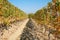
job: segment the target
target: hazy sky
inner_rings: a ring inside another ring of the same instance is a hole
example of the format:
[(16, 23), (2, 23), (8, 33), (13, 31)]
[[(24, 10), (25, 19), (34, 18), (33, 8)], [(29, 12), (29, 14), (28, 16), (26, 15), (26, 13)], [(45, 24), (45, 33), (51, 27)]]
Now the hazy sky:
[(17, 7), (24, 11), (24, 12), (29, 13), (33, 13), (37, 11), (37, 10), (42, 8), (43, 7), (47, 5), (47, 3), (51, 1), (52, 0), (8, 0)]

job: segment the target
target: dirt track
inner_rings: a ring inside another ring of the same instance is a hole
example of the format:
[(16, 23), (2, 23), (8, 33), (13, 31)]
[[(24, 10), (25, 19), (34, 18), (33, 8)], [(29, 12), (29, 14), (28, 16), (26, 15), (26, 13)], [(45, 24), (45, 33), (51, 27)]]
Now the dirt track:
[[(19, 25), (20, 27), (7, 39), (9, 40), (16, 40), (18, 36), (22, 33), (25, 26), (28, 21), (28, 20), (29, 19), (25, 20)], [(18, 25), (18, 24), (17, 23), (17, 25)], [(16, 25), (16, 27), (17, 27), (17, 26)]]

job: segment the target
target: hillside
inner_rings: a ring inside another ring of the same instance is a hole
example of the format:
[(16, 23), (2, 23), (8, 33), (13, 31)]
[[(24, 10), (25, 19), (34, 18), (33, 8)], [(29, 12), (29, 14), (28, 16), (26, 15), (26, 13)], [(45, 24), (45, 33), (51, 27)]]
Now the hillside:
[(7, 0), (0, 0), (0, 24), (3, 23), (7, 24), (7, 25), (12, 22), (19, 20), (21, 20), (27, 18), (27, 14), (18, 8), (16, 7)]
[(46, 25), (49, 29), (49, 31), (51, 27), (53, 30), (51, 30), (51, 32), (55, 37), (59, 37), (60, 33), (60, 1), (58, 0), (52, 0), (52, 2), (49, 2), (46, 7), (44, 7), (36, 12), (32, 18), (35, 19), (35, 20), (39, 26), (39, 24), (43, 25)]
[(3, 40), (1, 39), (6, 40), (14, 40), (18, 39), (19, 40), (60, 40), (60, 0), (52, 0), (52, 2), (50, 2), (47, 4), (48, 5), (44, 7), (38, 10), (37, 10), (35, 14), (31, 13), (27, 15), (26, 13), (12, 4), (7, 0), (0, 0), (0, 40)]

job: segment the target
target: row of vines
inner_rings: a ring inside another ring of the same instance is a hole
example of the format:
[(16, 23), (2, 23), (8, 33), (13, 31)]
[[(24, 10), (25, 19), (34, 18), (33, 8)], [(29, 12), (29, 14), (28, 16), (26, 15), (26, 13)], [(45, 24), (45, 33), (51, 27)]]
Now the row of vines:
[(36, 12), (34, 15), (32, 14), (33, 15), (32, 18), (36, 20), (35, 21), (39, 24), (42, 24), (47, 26), (49, 28), (54, 28), (50, 31), (52, 31), (52, 35), (53, 34), (57, 37), (59, 37), (60, 33), (60, 0), (52, 0), (52, 2), (49, 2), (46, 7), (44, 7)]
[(27, 14), (13, 5), (7, 0), (0, 0), (0, 23), (6, 23), (7, 25), (11, 22), (23, 19), (27, 18)]

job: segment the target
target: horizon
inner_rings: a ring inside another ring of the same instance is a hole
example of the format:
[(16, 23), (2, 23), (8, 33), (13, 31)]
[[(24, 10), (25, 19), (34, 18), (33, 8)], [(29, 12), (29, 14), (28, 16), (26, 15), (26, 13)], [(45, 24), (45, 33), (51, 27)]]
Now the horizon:
[(29, 13), (34, 13), (38, 10), (46, 6), (48, 2), (51, 2), (53, 0), (17, 0), (19, 1), (15, 0), (7, 0), (14, 5), (28, 14)]

